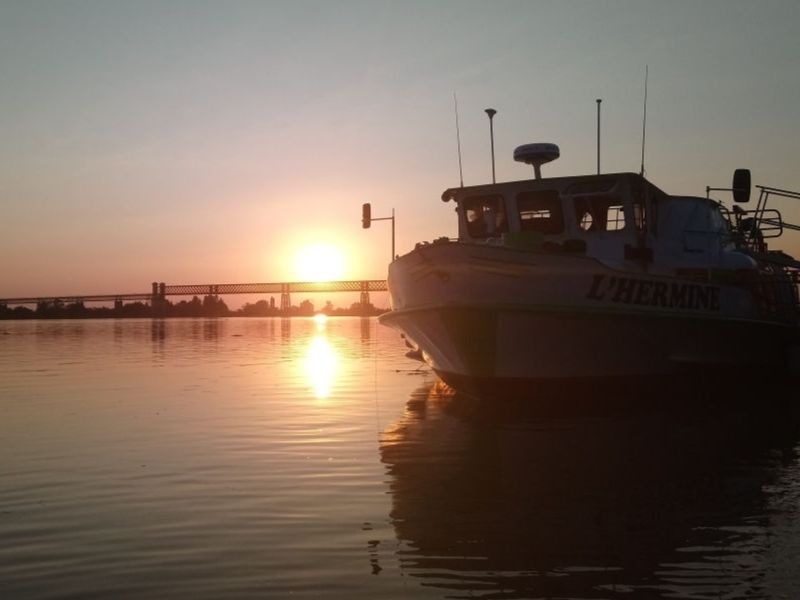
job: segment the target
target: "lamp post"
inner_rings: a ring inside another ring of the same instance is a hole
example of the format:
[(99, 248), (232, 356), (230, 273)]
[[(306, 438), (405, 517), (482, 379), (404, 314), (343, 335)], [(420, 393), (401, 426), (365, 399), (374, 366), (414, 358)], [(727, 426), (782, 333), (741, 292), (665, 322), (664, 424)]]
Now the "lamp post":
[(391, 217), (375, 218), (371, 216), (371, 203), (364, 203), (362, 206), (362, 228), (366, 229), (370, 228), (372, 221), (380, 221), (391, 220), (391, 263), (395, 258), (395, 212), (393, 208)]

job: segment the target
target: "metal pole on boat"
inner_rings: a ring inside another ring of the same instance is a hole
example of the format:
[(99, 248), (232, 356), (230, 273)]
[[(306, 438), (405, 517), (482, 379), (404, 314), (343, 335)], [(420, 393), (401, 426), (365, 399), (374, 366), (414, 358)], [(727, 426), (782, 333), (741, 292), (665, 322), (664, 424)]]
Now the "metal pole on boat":
[(649, 67), (646, 65), (645, 75), (644, 90), (643, 124), (642, 131), (642, 138), (641, 161), (640, 176), (644, 177), (645, 173), (644, 164), (645, 157), (646, 125), (646, 120), (648, 78)]
[(454, 106), (457, 140), (458, 160), (459, 164), (460, 184), (461, 187), (464, 187), (463, 175), (462, 158), (460, 139), (460, 130), (459, 125), (458, 110), (457, 97), (455, 92), (453, 93), (454, 99)]
[(602, 99), (596, 99), (597, 107), (597, 174), (599, 175), (601, 171), (600, 163), (601, 141), (601, 105)]
[(493, 183), (496, 183), (495, 168), (494, 138), (493, 135), (493, 118), (497, 111), (491, 108), (487, 108), (485, 111), (489, 118), (490, 126), (490, 132), (491, 154), (492, 169)]
[(391, 222), (392, 236), (392, 245), (391, 262), (395, 260), (395, 255), (396, 257), (395, 250), (395, 210), (393, 207), (392, 212)]

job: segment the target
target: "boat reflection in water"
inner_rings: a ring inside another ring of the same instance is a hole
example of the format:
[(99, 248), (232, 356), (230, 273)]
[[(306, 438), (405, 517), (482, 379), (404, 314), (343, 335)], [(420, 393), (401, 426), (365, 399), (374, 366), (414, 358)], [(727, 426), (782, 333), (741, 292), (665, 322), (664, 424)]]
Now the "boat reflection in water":
[[(382, 434), (381, 457), (387, 468), (392, 499), (391, 521), (400, 544), (397, 557), (404, 573), (421, 579), (422, 585), (443, 588), (445, 597), (524, 598), (556, 597), (563, 598), (663, 597), (708, 598), (776, 595), (773, 585), (798, 586), (790, 563), (781, 574), (781, 561), (774, 556), (777, 536), (770, 523), (781, 487), (798, 489), (799, 482), (784, 482), (786, 461), (796, 461), (797, 421), (794, 416), (737, 409), (606, 415), (589, 417), (543, 417), (526, 414), (525, 405), (480, 404), (447, 391), (438, 384), (420, 387), (412, 396), (402, 419)], [(792, 542), (795, 557), (800, 546), (795, 534)]]

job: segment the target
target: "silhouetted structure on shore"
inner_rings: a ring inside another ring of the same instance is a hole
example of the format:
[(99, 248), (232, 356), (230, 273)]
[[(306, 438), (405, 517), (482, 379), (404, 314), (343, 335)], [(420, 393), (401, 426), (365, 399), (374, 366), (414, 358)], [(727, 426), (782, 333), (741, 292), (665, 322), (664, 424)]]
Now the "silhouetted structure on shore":
[[(314, 304), (309, 300), (303, 300), (297, 307), (291, 304), (291, 293), (359, 292), (361, 300), (347, 308), (335, 308), (329, 300), (321, 312), (331, 315), (371, 316), (380, 314), (386, 310), (377, 308), (370, 301), (370, 292), (387, 290), (386, 280), (357, 280), (332, 282), (290, 282), (268, 283), (169, 285), (153, 281), (151, 293), (116, 294), (50, 297), (24, 297), (0, 299), (0, 319), (75, 318), (203, 317), (240, 316), (309, 316), (315, 313)], [(277, 306), (274, 296), (231, 312), (219, 294), (265, 294), (274, 294), (280, 298)], [(174, 303), (166, 298), (171, 295), (193, 298)], [(87, 307), (85, 303), (103, 303), (107, 306)]]
[[(275, 305), (274, 298), (246, 304), (237, 310), (230, 310), (224, 301), (216, 296), (208, 295), (202, 298), (195, 296), (190, 300), (182, 300), (176, 303), (164, 300), (154, 305), (139, 301), (129, 303), (115, 302), (114, 306), (88, 307), (81, 302), (66, 303), (55, 301), (38, 303), (34, 309), (23, 306), (9, 307), (0, 303), (0, 319), (66, 319), (111, 318), (196, 317), (311, 316), (317, 312), (313, 303), (309, 300), (304, 300), (298, 305), (281, 308)], [(369, 304), (354, 303), (348, 308), (336, 308), (329, 300), (320, 312), (333, 316), (369, 316), (381, 314), (386, 311)]]

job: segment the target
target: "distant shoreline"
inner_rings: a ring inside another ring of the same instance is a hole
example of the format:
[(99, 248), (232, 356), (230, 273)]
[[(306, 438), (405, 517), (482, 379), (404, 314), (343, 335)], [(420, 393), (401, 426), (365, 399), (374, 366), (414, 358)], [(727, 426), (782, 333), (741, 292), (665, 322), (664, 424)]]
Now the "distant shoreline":
[(361, 313), (336, 313), (330, 314), (322, 312), (309, 315), (300, 314), (243, 315), (235, 312), (225, 315), (156, 315), (124, 316), (111, 314), (105, 315), (61, 316), (44, 316), (36, 315), (23, 317), (11, 316), (0, 316), (0, 321), (26, 321), (59, 320), (117, 320), (124, 319), (128, 320), (143, 319), (184, 319), (207, 318), (309, 318), (321, 314), (331, 317), (361, 317), (368, 318), (378, 316), (390, 311), (386, 309), (367, 314)]
[(80, 303), (63, 304), (57, 303), (42, 303), (33, 309), (25, 306), (16, 306), (12, 308), (0, 305), (0, 320), (43, 320), (66, 319), (119, 319), (168, 318), (253, 317), (310, 317), (320, 313), (330, 316), (357, 316), (366, 317), (375, 316), (385, 313), (388, 309), (356, 303), (347, 308), (336, 308), (329, 302), (321, 309), (317, 310), (310, 301), (305, 300), (298, 306), (292, 306), (288, 309), (280, 309), (272, 303), (262, 300), (253, 304), (247, 304), (236, 310), (230, 310), (221, 298), (208, 296), (202, 300), (196, 297), (191, 300), (175, 303), (164, 301), (155, 306), (141, 302), (137, 302), (113, 307), (87, 307)]

